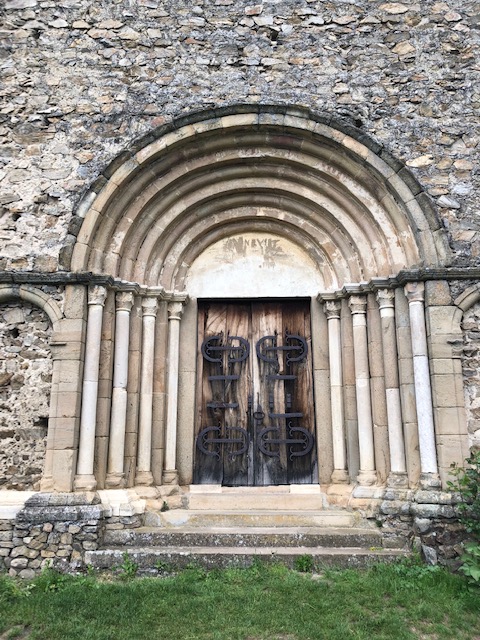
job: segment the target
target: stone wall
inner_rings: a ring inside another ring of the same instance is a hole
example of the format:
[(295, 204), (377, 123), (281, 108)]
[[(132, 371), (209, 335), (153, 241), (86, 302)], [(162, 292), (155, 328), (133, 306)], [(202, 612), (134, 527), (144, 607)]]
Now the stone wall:
[(462, 0), (412, 2), (289, 0), (267, 0), (255, 4), (239, 0), (200, 0), (193, 5), (185, 0), (114, 0), (102, 3), (85, 0), (6, 0), (2, 14), (0, 67), (3, 77), (0, 135), (6, 139), (1, 151), (0, 186), (3, 214), (0, 219), (1, 268), (56, 271), (61, 247), (73, 241), (79, 227), (72, 215), (82, 194), (111, 160), (142, 135), (184, 113), (242, 102), (255, 103), (294, 104), (343, 117), (379, 142), (410, 167), (439, 208), (458, 265), (480, 265), (479, 228), (475, 213), (479, 206), (478, 172), (473, 171), (479, 143), (478, 114), (480, 95), (475, 79), (479, 32), (478, 3)]
[(480, 304), (479, 302), (465, 312), (462, 323), (464, 342), (462, 358), (462, 362), (464, 381), (465, 403), (468, 429), (471, 445), (480, 449), (480, 331)]
[(44, 568), (50, 566), (59, 570), (71, 572), (85, 569), (84, 560), (85, 551), (96, 550), (101, 545), (104, 531), (109, 529), (136, 528), (142, 525), (143, 519), (138, 515), (111, 516), (101, 502), (98, 494), (57, 494), (39, 493), (29, 498), (13, 520), (0, 520), (0, 568), (8, 569), (9, 575), (24, 578), (32, 578)]
[(52, 328), (48, 316), (41, 310), (27, 303), (0, 304), (0, 489), (38, 489), (44, 463), (49, 410), (50, 391), (52, 376), (52, 362), (49, 344)]

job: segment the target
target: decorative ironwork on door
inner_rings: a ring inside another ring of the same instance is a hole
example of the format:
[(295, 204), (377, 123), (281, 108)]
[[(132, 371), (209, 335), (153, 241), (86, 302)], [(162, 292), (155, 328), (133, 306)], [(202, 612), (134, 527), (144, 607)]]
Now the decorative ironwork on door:
[[(258, 303), (240, 305), (212, 303), (199, 308), (200, 327), (202, 340), (199, 356), (199, 418), (197, 430), (194, 482), (209, 482), (235, 485), (250, 484), (284, 484), (316, 481), (316, 465), (314, 448), (311, 367), (309, 348), (309, 316), (307, 304), (281, 303)], [(230, 324), (235, 331), (235, 335), (231, 335), (228, 330)], [(255, 348), (252, 355), (250, 345)]]

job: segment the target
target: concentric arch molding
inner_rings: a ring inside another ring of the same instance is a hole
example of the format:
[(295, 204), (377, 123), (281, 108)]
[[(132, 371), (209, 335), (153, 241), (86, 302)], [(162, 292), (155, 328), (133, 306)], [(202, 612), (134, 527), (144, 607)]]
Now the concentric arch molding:
[(337, 289), (347, 283), (391, 276), (403, 269), (445, 267), (451, 262), (446, 237), (432, 204), (410, 172), (381, 146), (344, 121), (294, 107), (239, 105), (225, 109), (191, 114), (153, 132), (116, 159), (84, 197), (76, 212), (83, 220), (69, 265), (72, 272), (94, 272), (149, 286), (161, 286), (168, 290), (184, 291), (191, 265), (214, 244), (240, 234), (268, 234), (294, 243), (321, 269), (322, 290)]

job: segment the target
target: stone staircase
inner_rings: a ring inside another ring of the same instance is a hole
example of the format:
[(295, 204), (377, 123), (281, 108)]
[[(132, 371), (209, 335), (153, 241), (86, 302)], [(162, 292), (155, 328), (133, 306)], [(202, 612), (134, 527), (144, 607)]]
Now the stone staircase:
[(256, 559), (281, 562), (291, 567), (308, 566), (358, 567), (377, 562), (390, 562), (409, 554), (407, 540), (393, 531), (380, 529), (362, 517), (359, 512), (329, 506), (319, 487), (301, 487), (297, 490), (291, 487), (228, 488), (191, 488), (187, 496), (188, 508), (159, 511), (162, 501), (149, 501), (150, 508), (145, 515), (145, 526), (134, 529), (115, 529), (106, 531), (101, 548), (95, 551), (86, 551), (85, 563), (97, 569), (109, 569), (123, 564), (125, 551), (143, 574), (156, 574), (193, 565), (206, 568), (247, 567)]

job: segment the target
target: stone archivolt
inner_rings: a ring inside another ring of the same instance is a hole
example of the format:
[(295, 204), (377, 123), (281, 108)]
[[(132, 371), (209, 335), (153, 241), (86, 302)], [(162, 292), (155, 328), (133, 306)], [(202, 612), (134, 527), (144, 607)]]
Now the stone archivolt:
[(79, 210), (85, 217), (72, 257), (71, 270), (102, 273), (149, 286), (162, 286), (168, 290), (182, 290), (188, 270), (195, 258), (216, 241), (239, 232), (269, 232), (292, 240), (305, 249), (321, 265), (327, 291), (349, 282), (359, 282), (396, 273), (401, 269), (424, 265), (441, 266), (448, 260), (445, 241), (436, 221), (432, 224), (432, 216), (398, 172), (363, 142), (298, 110), (282, 115), (269, 112), (266, 107), (263, 113), (232, 114), (182, 125), (139, 148), (115, 168), (100, 192), (87, 194)]

